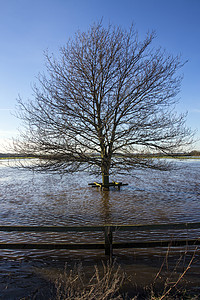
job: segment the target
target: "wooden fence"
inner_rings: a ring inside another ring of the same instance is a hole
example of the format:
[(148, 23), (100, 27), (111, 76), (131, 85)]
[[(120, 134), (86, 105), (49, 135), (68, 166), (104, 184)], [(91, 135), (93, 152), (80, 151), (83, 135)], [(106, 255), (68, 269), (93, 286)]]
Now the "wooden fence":
[(50, 250), (55, 249), (62, 249), (75, 250), (84, 249), (88, 250), (93, 249), (101, 249), (105, 251), (105, 255), (109, 255), (109, 257), (112, 257), (113, 249), (134, 248), (143, 248), (166, 247), (169, 245), (172, 247), (188, 245), (200, 245), (200, 238), (196, 239), (179, 239), (145, 241), (137, 242), (139, 241), (126, 242), (122, 242), (118, 243), (113, 241), (113, 232), (124, 231), (133, 231), (131, 232), (146, 231), (151, 235), (154, 231), (179, 230), (200, 229), (200, 221), (195, 223), (187, 223), (165, 224), (139, 225), (116, 225), (94, 226), (0, 226), (0, 231), (9, 232), (52, 232), (56, 233), (77, 232), (104, 232), (104, 243), (0, 243), (0, 249), (11, 249), (15, 250), (36, 249), (46, 249)]

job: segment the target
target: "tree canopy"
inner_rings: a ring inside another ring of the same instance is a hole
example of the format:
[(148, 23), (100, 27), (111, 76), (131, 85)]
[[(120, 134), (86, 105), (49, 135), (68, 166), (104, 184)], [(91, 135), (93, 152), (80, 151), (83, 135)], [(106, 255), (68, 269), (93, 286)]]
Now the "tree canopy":
[(158, 151), (170, 154), (191, 142), (192, 133), (185, 125), (186, 114), (177, 114), (174, 109), (182, 78), (179, 71), (183, 64), (179, 56), (170, 55), (160, 48), (156, 50), (152, 45), (155, 36), (154, 32), (147, 34), (143, 41), (139, 40), (138, 35), (133, 26), (128, 30), (113, 26), (104, 27), (101, 23), (91, 25), (87, 32), (77, 32), (74, 38), (61, 48), (59, 59), (49, 53), (45, 54), (47, 70), (45, 74), (39, 74), (38, 83), (33, 87), (34, 99), (24, 102), (18, 98), (19, 106), (18, 117), (24, 121), (24, 129), (21, 133), (19, 140), (15, 140), (15, 152), (36, 156), (41, 159), (34, 167), (39, 170), (70, 172), (86, 169), (94, 173), (102, 173), (104, 183), (109, 182), (109, 175), (113, 172), (126, 172), (134, 168), (146, 167), (163, 168), (159, 162), (137, 154), (152, 151)]

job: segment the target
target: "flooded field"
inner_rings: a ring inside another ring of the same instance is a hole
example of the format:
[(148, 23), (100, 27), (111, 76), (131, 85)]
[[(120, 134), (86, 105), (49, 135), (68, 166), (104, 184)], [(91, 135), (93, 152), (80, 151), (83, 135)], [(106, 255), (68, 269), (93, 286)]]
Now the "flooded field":
[[(120, 190), (101, 191), (97, 188), (88, 187), (88, 183), (98, 179), (85, 173), (79, 173), (75, 175), (63, 175), (35, 174), (30, 171), (14, 169), (6, 165), (5, 160), (0, 161), (0, 225), (39, 225), (44, 226), (48, 225), (55, 226), (76, 225), (133, 224), (144, 224), (190, 222), (200, 222), (200, 160), (178, 160), (174, 163), (180, 168), (170, 172), (163, 172), (150, 170), (136, 171), (127, 176), (110, 178), (129, 184)], [(37, 251), (33, 250), (22, 251), (0, 250), (0, 299), (19, 299), (33, 293), (38, 287), (46, 284), (46, 277), (51, 278), (59, 268), (63, 268), (64, 261), (70, 265), (81, 260), (87, 268), (104, 259), (104, 253), (100, 251), (46, 251)], [(134, 265), (134, 276), (141, 281), (147, 280), (151, 281), (164, 257), (166, 249), (149, 249), (135, 251), (129, 250), (114, 250), (115, 258), (131, 272), (130, 268)], [(10, 233), (0, 232), (0, 242), (88, 242), (103, 241), (103, 234), (91, 233), (63, 234), (41, 233)], [(180, 237), (199, 238), (199, 230), (191, 230), (186, 232), (157, 232), (153, 237), (157, 239)], [(117, 232), (114, 237), (114, 241), (141, 240), (152, 239), (151, 233), (125, 233)], [(200, 272), (199, 259), (197, 259), (190, 281), (196, 282)], [(179, 256), (181, 249), (177, 249), (175, 256)]]

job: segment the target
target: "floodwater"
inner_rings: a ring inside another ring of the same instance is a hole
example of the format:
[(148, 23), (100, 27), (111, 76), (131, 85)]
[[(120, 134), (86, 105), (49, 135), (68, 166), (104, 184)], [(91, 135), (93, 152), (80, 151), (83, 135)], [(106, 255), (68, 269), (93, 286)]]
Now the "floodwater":
[[(127, 176), (118, 176), (111, 178), (129, 184), (118, 191), (113, 188), (108, 191), (103, 191), (88, 186), (89, 182), (101, 180), (85, 173), (80, 173), (72, 175), (68, 174), (63, 176), (57, 175), (32, 173), (30, 170), (14, 169), (6, 165), (6, 160), (0, 161), (0, 225), (22, 225), (61, 226), (119, 224), (150, 224), (188, 222), (200, 222), (200, 159), (176, 160), (175, 164), (178, 168), (172, 171), (165, 172), (150, 170), (136, 171)], [(23, 251), (0, 250), (0, 299), (19, 299), (33, 294), (35, 290), (42, 289), (46, 286), (46, 278), (53, 276), (54, 272), (63, 266), (63, 262), (67, 262), (69, 265), (80, 260), (88, 266), (98, 262), (104, 258), (103, 252), (94, 250), (74, 251), (31, 250)], [(117, 260), (126, 266), (134, 264), (134, 272), (141, 281), (148, 277), (152, 278), (154, 272), (163, 258), (164, 249), (145, 250), (120, 250), (114, 251)], [(67, 234), (47, 233), (10, 233), (0, 232), (0, 242), (90, 242), (103, 241), (103, 233), (71, 233)], [(186, 232), (173, 232), (141, 233), (119, 232), (115, 234), (114, 240), (119, 241), (157, 239), (180, 237), (198, 238), (200, 230), (191, 230)], [(196, 282), (195, 278), (200, 274), (199, 264), (197, 261), (194, 272), (196, 276), (192, 280)], [(46, 299), (39, 295), (37, 299)]]

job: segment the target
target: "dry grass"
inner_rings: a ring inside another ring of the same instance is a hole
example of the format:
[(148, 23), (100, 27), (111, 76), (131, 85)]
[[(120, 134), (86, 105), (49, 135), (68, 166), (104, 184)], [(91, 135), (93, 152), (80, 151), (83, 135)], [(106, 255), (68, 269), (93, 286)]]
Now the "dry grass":
[(96, 265), (95, 268), (94, 273), (91, 278), (88, 279), (84, 273), (81, 264), (68, 271), (66, 267), (65, 270), (55, 281), (56, 295), (56, 300), (66, 300), (70, 299), (77, 300), (103, 300), (114, 299), (118, 300), (125, 299), (124, 295), (120, 295), (120, 288), (122, 287), (126, 277), (125, 273), (121, 271), (120, 267), (114, 263), (113, 265), (107, 264), (108, 265), (103, 264), (103, 270), (100, 270)]
[(94, 273), (90, 276), (86, 275), (83, 270), (82, 265), (80, 264), (69, 270), (66, 265), (64, 272), (60, 273), (56, 280), (54, 282), (55, 289), (54, 296), (51, 300), (66, 300), (70, 299), (77, 300), (107, 300), (112, 299), (119, 300), (123, 299), (140, 300), (160, 300), (181, 299), (179, 300), (191, 299), (195, 300), (200, 299), (199, 296), (192, 296), (189, 291), (185, 289), (184, 280), (185, 275), (191, 267), (192, 264), (195, 258), (195, 252), (190, 258), (185, 265), (181, 272), (177, 271), (180, 264), (187, 259), (184, 257), (180, 257), (173, 270), (169, 270), (165, 273), (168, 268), (169, 251), (168, 251), (161, 267), (152, 284), (152, 285), (138, 289), (127, 275), (116, 262), (105, 265), (103, 262), (101, 267), (94, 266)]
[[(197, 252), (198, 248), (197, 246), (195, 250), (191, 256), (189, 255), (187, 249), (185, 251), (179, 258), (171, 271), (168, 264), (170, 248), (168, 248), (165, 258), (151, 286), (147, 288), (149, 295), (147, 299), (154, 300), (165, 300), (163, 299), (170, 300), (174, 299), (181, 300), (191, 299), (194, 300), (198, 300), (200, 295), (194, 295), (186, 288), (187, 284), (187, 280), (185, 278), (186, 273), (190, 270), (193, 263), (196, 257)], [(182, 270), (180, 273), (180, 269)]]

